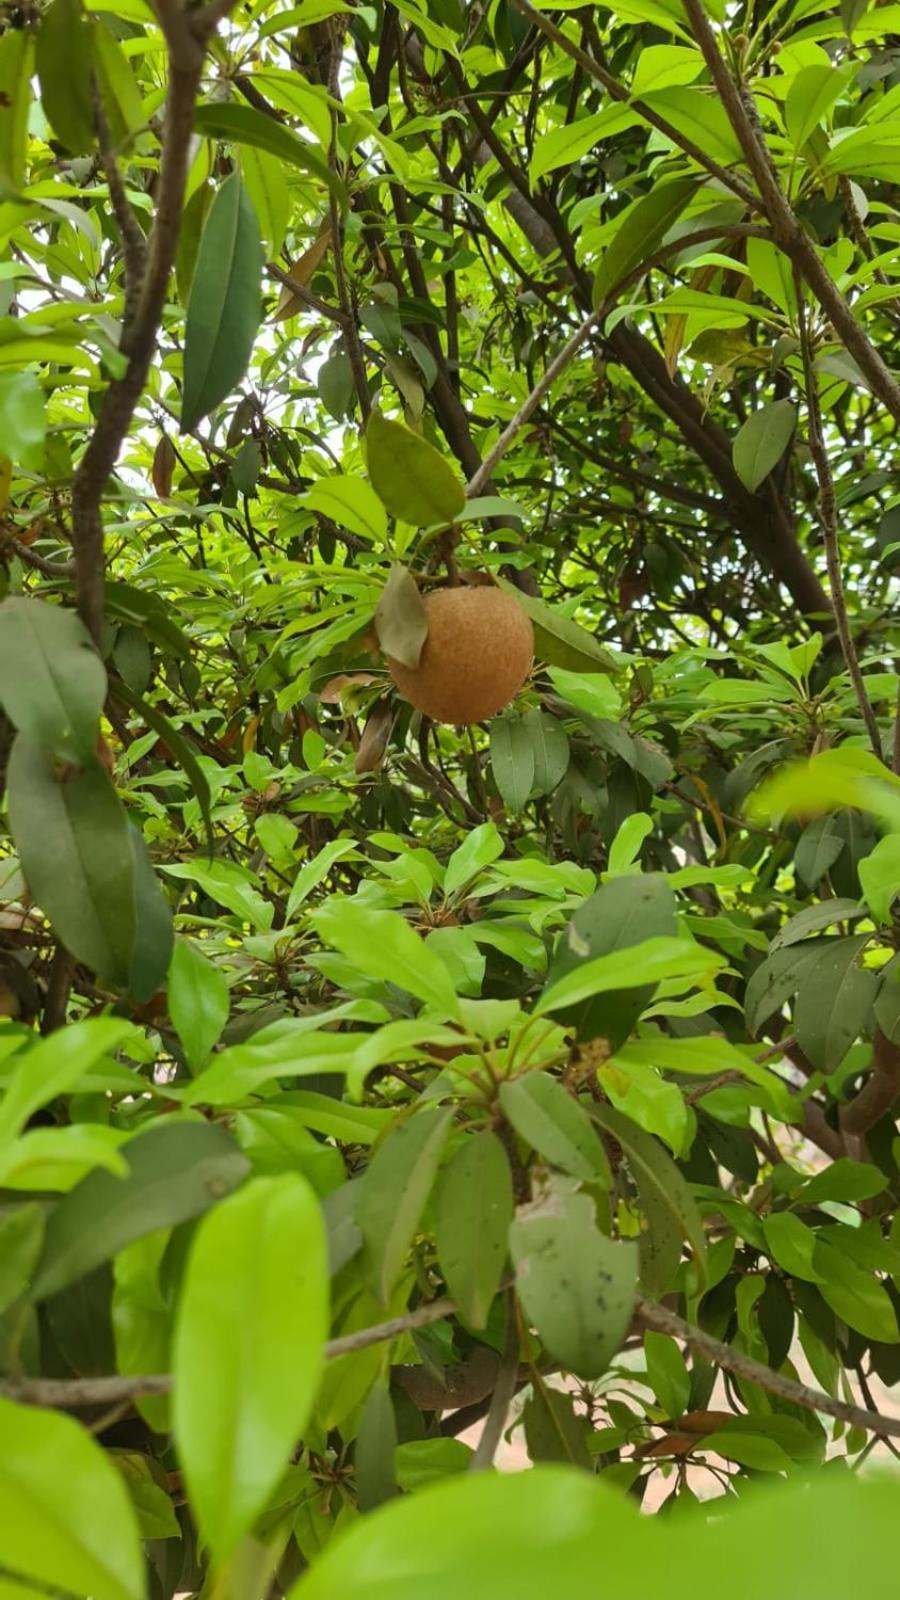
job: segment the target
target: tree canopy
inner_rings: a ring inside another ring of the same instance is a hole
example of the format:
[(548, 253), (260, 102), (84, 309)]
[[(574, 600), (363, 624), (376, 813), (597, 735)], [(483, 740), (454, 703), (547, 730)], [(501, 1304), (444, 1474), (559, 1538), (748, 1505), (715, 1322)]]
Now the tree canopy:
[(737, 1597), (888, 1591), (896, 1486), (869, 1480), (900, 1440), (888, 1392), (900, 1376), (900, 707), (895, 604), (900, 552), (900, 6), (855, 0), (639, 0), (574, 8), (548, 0), (246, 0), (4, 0), (0, 34), (0, 1600), (279, 1600), (587, 1596), (618, 1589), (696, 1600), (708, 1571)]

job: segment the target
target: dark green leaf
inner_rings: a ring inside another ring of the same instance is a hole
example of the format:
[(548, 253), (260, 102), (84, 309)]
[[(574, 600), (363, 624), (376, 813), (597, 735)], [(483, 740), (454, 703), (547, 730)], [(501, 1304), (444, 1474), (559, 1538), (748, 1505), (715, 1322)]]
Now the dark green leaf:
[(83, 154), (93, 147), (95, 122), (92, 95), (93, 56), (90, 27), (80, 0), (53, 0), (42, 18), (36, 45), (36, 65), (41, 91), (43, 109), (56, 135), (72, 154)]
[(531, 1396), (523, 1409), (522, 1419), (529, 1458), (535, 1462), (561, 1462), (591, 1471), (591, 1460), (587, 1445), (587, 1429), (584, 1417), (576, 1414), (573, 1399), (570, 1395), (541, 1382), (535, 1383)]
[(314, 147), (300, 138), (280, 122), (247, 105), (228, 102), (216, 102), (198, 106), (193, 117), (196, 131), (206, 137), (220, 139), (266, 151), (280, 160), (318, 178), (340, 198), (344, 195), (343, 186)]
[(593, 302), (595, 308), (601, 307), (611, 300), (618, 285), (653, 255), (696, 191), (697, 179), (681, 178), (668, 183), (656, 183), (647, 193), (627, 208), (610, 240), (606, 244), (594, 279)]
[(386, 1383), (377, 1383), (371, 1390), (363, 1408), (356, 1440), (354, 1456), (358, 1502), (362, 1511), (368, 1512), (393, 1497), (397, 1492), (394, 1470), (394, 1457), (397, 1444), (397, 1427), (389, 1388)]
[(493, 1133), (487, 1131), (467, 1137), (440, 1174), (435, 1197), (435, 1239), (438, 1261), (451, 1297), (457, 1302), (466, 1321), (474, 1328), (484, 1327), (501, 1278), (507, 1251), (508, 1233), (513, 1214), (513, 1193), (508, 1159), (501, 1143)]
[(800, 1047), (816, 1067), (828, 1072), (839, 1066), (850, 1046), (867, 1025), (878, 982), (875, 974), (856, 965), (867, 937), (824, 940), (814, 962), (804, 968), (794, 1008), (794, 1028)]
[(27, 30), (8, 28), (0, 38), (0, 180), (12, 189), (20, 189), (25, 177), (28, 120), (32, 97), (31, 82), (34, 60), (34, 38)]
[(379, 1144), (361, 1181), (356, 1202), (356, 1220), (365, 1241), (368, 1275), (381, 1301), (386, 1304), (401, 1272), (432, 1188), (453, 1115), (452, 1110), (424, 1108), (401, 1123)]
[(88, 762), (95, 756), (98, 733), (98, 720), (106, 694), (106, 672), (81, 621), (74, 612), (33, 598), (8, 598), (0, 606), (0, 699), (12, 723), (50, 755)]
[(209, 1122), (164, 1122), (146, 1129), (121, 1147), (129, 1170), (125, 1179), (99, 1170), (88, 1175), (59, 1202), (49, 1219), (32, 1293), (37, 1300), (55, 1293), (146, 1234), (195, 1217), (244, 1179), (250, 1164), (225, 1130)]
[(256, 218), (237, 171), (219, 187), (204, 224), (187, 309), (181, 425), (188, 432), (233, 391), (244, 375), (260, 321), (263, 254)]
[(686, 1181), (676, 1164), (655, 1138), (637, 1127), (625, 1116), (611, 1107), (597, 1103), (592, 1109), (592, 1113), (601, 1126), (617, 1140), (625, 1154), (643, 1205), (645, 1198), (659, 1203), (667, 1210), (680, 1232), (681, 1237), (690, 1243), (694, 1257), (694, 1264), (701, 1284), (705, 1281), (707, 1273), (706, 1237), (697, 1208)]
[(755, 411), (740, 428), (734, 440), (733, 457), (735, 471), (747, 489), (754, 493), (761, 486), (787, 449), (793, 435), (797, 418), (796, 407), (789, 400), (775, 400)]
[(524, 715), (513, 714), (492, 718), (490, 734), (491, 768), (495, 783), (506, 808), (512, 816), (521, 812), (534, 785), (534, 748)]

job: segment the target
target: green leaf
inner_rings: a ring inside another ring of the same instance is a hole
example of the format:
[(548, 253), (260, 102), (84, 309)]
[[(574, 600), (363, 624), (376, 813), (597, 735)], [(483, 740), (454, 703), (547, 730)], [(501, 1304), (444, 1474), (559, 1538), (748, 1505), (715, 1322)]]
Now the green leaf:
[(835, 897), (806, 907), (790, 919), (772, 940), (769, 947), (770, 954), (806, 939), (809, 935), (844, 920), (854, 920), (865, 915), (865, 908), (856, 901)]
[(572, 1396), (539, 1381), (534, 1383), (531, 1396), (522, 1410), (522, 1421), (529, 1458), (534, 1462), (560, 1462), (591, 1470), (592, 1463), (587, 1445), (587, 1426), (585, 1418), (576, 1414)]
[(877, 989), (877, 974), (856, 965), (866, 937), (822, 940), (816, 957), (803, 971), (794, 1008), (794, 1030), (801, 1048), (814, 1065), (823, 1071), (830, 1072), (840, 1065), (849, 1048), (866, 1026)]
[(806, 1281), (818, 1282), (819, 1274), (814, 1264), (814, 1255), (816, 1244), (816, 1234), (791, 1212), (774, 1212), (762, 1221), (766, 1244), (775, 1262), (787, 1272)]
[(445, 896), (452, 896), (464, 889), (476, 877), (503, 854), (504, 846), (503, 839), (494, 823), (483, 823), (474, 828), (454, 851), (447, 864), (443, 886)]
[(848, 73), (829, 64), (812, 64), (804, 67), (792, 78), (785, 103), (785, 125), (794, 150), (799, 151), (826, 117), (835, 103), (848, 86)]
[(213, 1202), (241, 1182), (249, 1170), (249, 1162), (225, 1130), (211, 1123), (166, 1121), (152, 1125), (121, 1147), (129, 1171), (125, 1178), (101, 1171), (90, 1173), (58, 1204), (48, 1219), (43, 1249), (32, 1291), (39, 1300), (74, 1282), (145, 1234), (180, 1223), (205, 1211)]
[(613, 673), (616, 669), (615, 659), (590, 633), (567, 617), (560, 614), (541, 600), (519, 590), (507, 579), (499, 577), (498, 585), (514, 597), (531, 618), (534, 628), (536, 657), (567, 672), (594, 674), (601, 672)]
[[(46, 426), (46, 400), (43, 387), (32, 372), (1, 372), (0, 377), (0, 436), (3, 442), (3, 452), (12, 462), (27, 470), (38, 472), (43, 466), (45, 450)], [(0, 39), (0, 48), (6, 39), (9, 34)], [(3, 107), (0, 101), (0, 119), (3, 114)], [(0, 122), (0, 139), (2, 139), (2, 122)]]
[(179, 1303), (175, 1333), (173, 1414), (176, 1445), (202, 1534), (217, 1561), (224, 1561), (263, 1510), (308, 1422), (318, 1384), (329, 1322), (327, 1253), (324, 1225), (314, 1192), (298, 1173), (253, 1180), (207, 1215), (194, 1237)]
[(533, 753), (534, 773), (533, 787), (538, 794), (546, 795), (552, 793), (565, 775), (569, 762), (569, 741), (561, 722), (538, 708), (524, 713), (525, 731), (530, 739)]
[(69, 151), (77, 155), (90, 151), (94, 144), (94, 111), (92, 95), (93, 56), (91, 30), (80, 0), (53, 0), (42, 18), (37, 37), (35, 62), (40, 85), (42, 107), (56, 135)]
[(245, 144), (241, 156), (241, 174), (259, 224), (261, 236), (270, 259), (278, 259), (281, 254), (291, 210), (291, 195), (282, 160), (271, 154)]
[(172, 939), (172, 914), (158, 886), (142, 837), (131, 824), (104, 769), (96, 760), (79, 772), (56, 775), (47, 755), (20, 734), (14, 744), (8, 772), (10, 816), (22, 864), (33, 892), (69, 950), (109, 982), (127, 991), (140, 1002), (150, 999), (159, 988), (169, 962)]
[(7, 598), (0, 606), (0, 702), (14, 725), (51, 755), (74, 760), (90, 761), (95, 755), (98, 733), (98, 721), (106, 693), (106, 672), (81, 621), (73, 611), (31, 598)]
[(883, 1343), (897, 1343), (900, 1339), (896, 1311), (887, 1291), (874, 1275), (861, 1269), (845, 1254), (819, 1235), (813, 1257), (818, 1277), (819, 1292), (830, 1307), (847, 1325), (867, 1338)]
[(608, 125), (609, 119), (605, 111), (566, 123), (543, 134), (536, 140), (529, 170), (530, 182), (534, 184), (547, 173), (563, 166), (571, 166), (592, 150)]
[(137, 1527), (124, 1483), (103, 1450), (78, 1422), (57, 1412), (17, 1405), (0, 1397), (0, 1434), (4, 1440), (0, 1466), (0, 1550), (4, 1566), (65, 1593), (90, 1595), (93, 1600), (144, 1600), (144, 1567)]
[(534, 785), (535, 767), (534, 746), (523, 714), (513, 714), (493, 718), (490, 725), (491, 768), (494, 780), (507, 811), (514, 816), (522, 811)]
[(811, 1178), (792, 1197), (795, 1203), (807, 1205), (817, 1205), (824, 1201), (852, 1202), (877, 1196), (887, 1187), (888, 1180), (880, 1169), (871, 1164), (840, 1157)]
[(592, 1199), (587, 1194), (571, 1193), (561, 1186), (550, 1189), (532, 1204), (520, 1208), (510, 1230), (510, 1247), (516, 1271), (516, 1289), (523, 1308), (550, 1354), (568, 1371), (585, 1380), (601, 1376), (617, 1352), (630, 1325), (637, 1288), (637, 1248), (632, 1242), (614, 1242), (597, 1230)]
[(314, 888), (324, 881), (337, 861), (346, 857), (356, 855), (355, 840), (345, 838), (331, 841), (301, 868), (289, 894), (286, 912), (286, 921), (290, 922), (295, 912), (305, 901)]
[(355, 1444), (354, 1459), (358, 1501), (361, 1511), (368, 1512), (392, 1498), (397, 1492), (394, 1463), (397, 1440), (397, 1425), (388, 1384), (380, 1381), (371, 1389), (362, 1411)]
[(318, 479), (306, 493), (304, 500), (308, 507), (329, 517), (340, 526), (361, 537), (377, 544), (383, 543), (387, 535), (387, 520), (383, 504), (368, 483), (360, 477), (336, 474)]
[(542, 1071), (534, 1071), (501, 1084), (499, 1094), (500, 1104), (504, 1114), (515, 1130), (532, 1148), (554, 1165), (576, 1177), (609, 1186), (611, 1179), (606, 1153), (583, 1108), (557, 1079)]
[(369, 418), (365, 436), (367, 465), (372, 486), (390, 515), (413, 526), (422, 527), (451, 522), (465, 506), (465, 487), (447, 460), (426, 440), (402, 424), (385, 418), (380, 411), (374, 410)]
[(619, 1142), (627, 1158), (645, 1210), (662, 1208), (672, 1218), (681, 1237), (690, 1243), (694, 1256), (694, 1264), (701, 1282), (705, 1282), (707, 1275), (706, 1237), (698, 1210), (687, 1183), (678, 1167), (656, 1139), (637, 1127), (624, 1115), (610, 1106), (597, 1103), (591, 1108), (594, 1119)]
[(56, 1034), (32, 1046), (18, 1059), (0, 1105), (0, 1142), (15, 1138), (40, 1108), (75, 1086), (133, 1030), (129, 1022), (113, 1018), (90, 1018), (72, 1023)]
[(796, 407), (788, 400), (783, 399), (768, 403), (752, 413), (738, 431), (733, 444), (733, 462), (736, 473), (747, 489), (754, 493), (760, 487), (783, 455), (793, 436), (797, 419)]
[(93, 26), (92, 41), (100, 94), (112, 141), (115, 146), (126, 144), (132, 134), (144, 126), (147, 120), (140, 91), (128, 57), (111, 31), (102, 21), (96, 21)]
[(394, 984), (445, 1015), (456, 1015), (458, 1005), (452, 982), (445, 966), (407, 922), (396, 912), (370, 909), (350, 899), (332, 899), (314, 914), (315, 926), (323, 938), (351, 960), (364, 974)]
[(34, 37), (28, 30), (9, 28), (0, 38), (0, 182), (14, 190), (23, 186), (25, 175), (29, 116), (32, 98), (31, 81), (34, 63)]
[(619, 284), (652, 257), (697, 190), (697, 179), (681, 178), (668, 183), (655, 183), (648, 193), (634, 202), (616, 219), (618, 224), (612, 236), (605, 245), (593, 284), (593, 304), (596, 310), (611, 301)]
[(642, 100), (678, 132), (689, 139), (709, 157), (723, 165), (730, 166), (743, 161), (742, 148), (717, 94), (685, 86), (671, 86), (666, 88), (643, 93)]
[(386, 1304), (399, 1277), (433, 1185), (453, 1115), (452, 1110), (428, 1107), (407, 1118), (390, 1132), (378, 1146), (360, 1182), (356, 1203), (356, 1220), (365, 1242), (369, 1280), (382, 1303)]
[(857, 864), (861, 889), (875, 921), (882, 924), (889, 924), (892, 904), (900, 893), (900, 834), (891, 833), (881, 838), (872, 852)]
[(873, 1009), (874, 1020), (888, 1039), (895, 1043), (900, 1042), (900, 956), (895, 956), (882, 971), (879, 987)]
[(417, 669), (428, 632), (428, 620), (426, 610), (416, 582), (410, 571), (402, 565), (393, 564), (375, 612), (375, 625), (379, 643), (384, 654), (395, 659), (409, 669)]
[(191, 1071), (198, 1071), (205, 1065), (228, 1020), (229, 1010), (229, 989), (225, 974), (203, 954), (196, 945), (185, 939), (176, 942), (169, 970), (167, 989), (170, 1016), (183, 1046)]
[(657, 937), (646, 939), (626, 949), (620, 949), (584, 962), (544, 990), (535, 1008), (536, 1016), (562, 1009), (597, 995), (616, 990), (635, 988), (667, 978), (677, 978), (689, 981), (699, 980), (711, 974), (724, 963), (722, 958), (686, 939)]
[(237, 171), (218, 188), (204, 224), (187, 308), (181, 423), (182, 431), (189, 431), (229, 395), (245, 374), (260, 320), (263, 254), (256, 218)]
[(507, 1252), (507, 1237), (513, 1214), (513, 1196), (508, 1157), (496, 1135), (487, 1131), (467, 1136), (440, 1174), (435, 1197), (435, 1239), (438, 1261), (451, 1297), (456, 1301), (466, 1322), (476, 1328), (484, 1327), (501, 1278)]
[(411, 1492), (451, 1476), (468, 1471), (472, 1460), (473, 1450), (459, 1439), (448, 1438), (416, 1439), (399, 1444), (395, 1452), (395, 1470), (397, 1483), (403, 1491)]
[[(662, 874), (645, 874), (637, 879), (610, 880), (580, 905), (556, 945), (548, 974), (548, 986), (591, 958), (636, 945), (652, 936), (673, 937), (677, 934), (676, 901), (670, 881)], [(572, 1012), (581, 1040), (604, 1036), (615, 1050), (628, 1035), (654, 993), (653, 984), (592, 998)]]
[(44, 1210), (38, 1202), (28, 1201), (0, 1211), (0, 1315), (26, 1293), (41, 1249), (44, 1230)]
[(214, 102), (195, 107), (194, 126), (197, 134), (266, 151), (288, 165), (296, 167), (318, 178), (332, 190), (338, 199), (346, 198), (344, 188), (339, 178), (330, 171), (327, 163), (315, 148), (300, 138), (280, 122), (248, 105), (226, 102)]
[(649, 1330), (644, 1333), (644, 1347), (648, 1378), (658, 1401), (669, 1421), (676, 1421), (687, 1411), (691, 1387), (691, 1380), (680, 1349), (673, 1339), (665, 1335)]

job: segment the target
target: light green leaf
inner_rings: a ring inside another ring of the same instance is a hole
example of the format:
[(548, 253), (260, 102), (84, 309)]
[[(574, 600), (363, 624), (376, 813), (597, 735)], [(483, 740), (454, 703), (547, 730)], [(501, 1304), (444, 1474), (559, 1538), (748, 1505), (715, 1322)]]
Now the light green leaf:
[(691, 1382), (680, 1348), (672, 1338), (649, 1330), (644, 1333), (644, 1347), (648, 1377), (655, 1394), (668, 1419), (675, 1422), (687, 1411)]
[(228, 1019), (229, 1011), (229, 989), (225, 974), (205, 956), (196, 945), (185, 939), (176, 942), (169, 970), (167, 988), (169, 1011), (192, 1071), (198, 1071), (204, 1066)]
[(352, 900), (333, 899), (316, 912), (313, 920), (322, 937), (354, 962), (362, 973), (394, 984), (445, 1015), (456, 1015), (457, 1001), (447, 969), (407, 922), (396, 912), (370, 909)]
[(261, 317), (261, 280), (263, 254), (256, 217), (238, 173), (234, 171), (217, 190), (204, 224), (192, 281), (186, 321), (181, 427), (188, 432), (233, 391), (245, 373)]
[(0, 1459), (0, 1551), (5, 1566), (64, 1593), (90, 1595), (93, 1600), (144, 1600), (144, 1564), (135, 1520), (124, 1483), (103, 1450), (77, 1421), (58, 1412), (14, 1404), (0, 1397), (0, 1433), (4, 1443)]
[(28, 133), (28, 121), (32, 98), (31, 80), (34, 66), (34, 37), (28, 30), (8, 28), (0, 38), (0, 181), (13, 189), (18, 189), (24, 184)]
[(336, 474), (317, 480), (304, 496), (305, 504), (315, 511), (323, 513), (339, 525), (365, 539), (381, 544), (387, 536), (387, 519), (384, 506), (369, 484), (361, 477)]
[(900, 892), (900, 834), (892, 833), (880, 839), (873, 851), (858, 863), (858, 873), (863, 894), (876, 922), (883, 924), (889, 924), (892, 904)]
[(37, 1110), (79, 1083), (104, 1056), (113, 1051), (133, 1031), (129, 1021), (111, 1018), (88, 1018), (71, 1024), (64, 1029), (32, 1046), (18, 1060), (0, 1106), (0, 1142), (15, 1137), (25, 1126)]
[(449, 462), (426, 440), (402, 424), (385, 418), (379, 410), (371, 413), (366, 429), (366, 458), (372, 486), (390, 515), (415, 527), (423, 527), (452, 521), (465, 505), (464, 486)]
[(254, 1179), (208, 1214), (195, 1235), (179, 1302), (175, 1334), (173, 1416), (176, 1445), (202, 1534), (218, 1562), (224, 1561), (263, 1510), (308, 1422), (318, 1384), (329, 1320), (327, 1251), (324, 1224), (314, 1192), (299, 1174)]
[[(46, 401), (43, 387), (33, 372), (1, 372), (0, 377), (0, 437), (3, 443), (3, 452), (13, 463), (31, 471), (40, 471), (44, 461), (46, 430)], [(0, 48), (6, 39), (10, 35), (5, 35), (0, 41)], [(0, 119), (4, 113), (0, 103)], [(3, 130), (0, 121), (0, 139)]]
[(357, 855), (355, 840), (344, 838), (330, 841), (310, 860), (306, 862), (300, 870), (289, 894), (286, 912), (286, 921), (290, 922), (298, 908), (303, 904), (313, 890), (326, 879), (332, 867), (338, 860)]
[(628, 989), (675, 978), (693, 982), (704, 980), (724, 965), (724, 958), (699, 946), (692, 941), (678, 938), (656, 937), (584, 962), (554, 983), (541, 996), (535, 1008), (535, 1015), (542, 1015), (616, 989)]
[(799, 151), (826, 117), (847, 86), (848, 74), (832, 65), (817, 64), (802, 68), (791, 81), (785, 104), (785, 124), (794, 149)]
[(502, 837), (493, 822), (479, 825), (470, 832), (452, 854), (446, 868), (443, 887), (446, 896), (455, 895), (485, 868), (490, 865), (503, 854), (504, 846)]
[(718, 96), (708, 91), (704, 92), (687, 86), (672, 86), (642, 94), (642, 101), (669, 123), (676, 132), (681, 134), (711, 158), (725, 166), (731, 166), (743, 160), (742, 148)]

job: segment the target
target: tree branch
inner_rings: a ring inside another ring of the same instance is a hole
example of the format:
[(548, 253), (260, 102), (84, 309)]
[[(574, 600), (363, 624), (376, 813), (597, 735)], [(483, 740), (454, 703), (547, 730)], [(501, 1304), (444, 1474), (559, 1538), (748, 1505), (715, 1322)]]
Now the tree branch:
[(832, 1398), (823, 1392), (784, 1376), (690, 1324), (663, 1306), (638, 1297), (635, 1319), (639, 1325), (668, 1335), (684, 1343), (715, 1365), (762, 1387), (779, 1398), (808, 1410), (825, 1414), (883, 1437), (900, 1437), (900, 1418), (888, 1417), (875, 1411)]
[(104, 604), (104, 557), (101, 501), (147, 379), (162, 317), (169, 277), (175, 260), (189, 160), (194, 110), (208, 39), (224, 8), (219, 4), (189, 15), (173, 0), (156, 0), (156, 10), (168, 47), (169, 84), (162, 139), (157, 210), (146, 252), (146, 266), (131, 325), (123, 334), (122, 351), (129, 358), (126, 373), (109, 384), (95, 429), (73, 479), (72, 511), (78, 609), (97, 646), (102, 639)]

